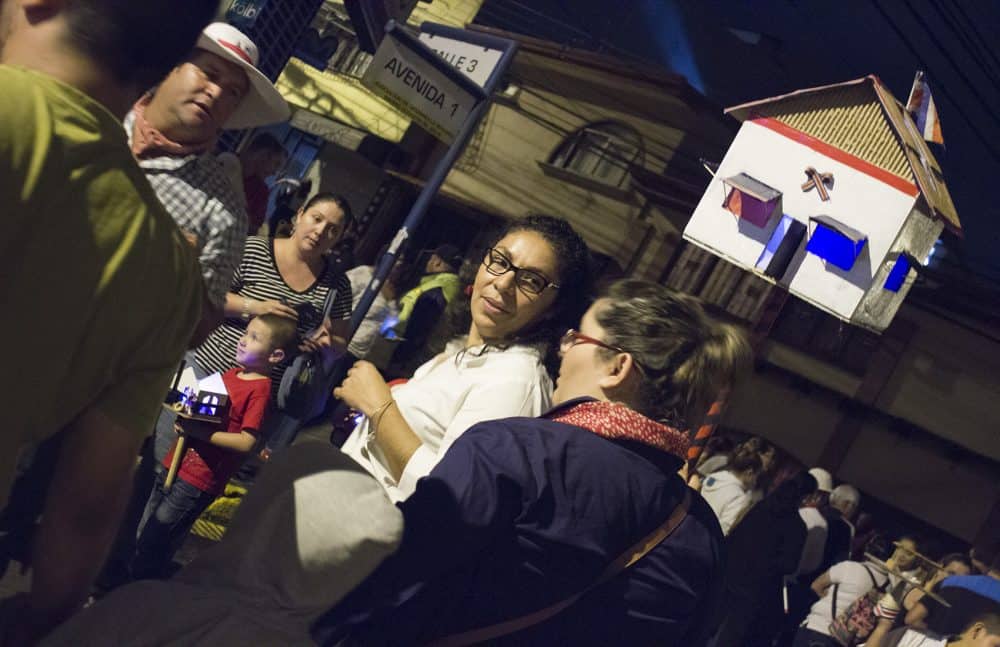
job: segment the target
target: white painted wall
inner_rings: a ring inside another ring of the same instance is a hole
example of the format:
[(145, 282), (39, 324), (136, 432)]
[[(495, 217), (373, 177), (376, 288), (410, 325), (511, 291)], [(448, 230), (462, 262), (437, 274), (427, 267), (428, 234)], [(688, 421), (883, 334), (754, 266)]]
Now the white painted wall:
[[(745, 121), (718, 170), (717, 177), (724, 178), (743, 172), (783, 192), (781, 206), (783, 212), (808, 225), (810, 216), (826, 214), (868, 235), (866, 247), (850, 272), (845, 272), (804, 251), (804, 241), (786, 276), (790, 292), (839, 317), (849, 321), (915, 202), (915, 198), (767, 128)], [(775, 215), (763, 230), (743, 221), (722, 207), (728, 187), (719, 179), (710, 184), (684, 232), (684, 237), (742, 267), (752, 271), (778, 221)], [(835, 183), (828, 202), (821, 201), (815, 189), (805, 193), (800, 187), (806, 180), (804, 169), (810, 166), (833, 174)]]

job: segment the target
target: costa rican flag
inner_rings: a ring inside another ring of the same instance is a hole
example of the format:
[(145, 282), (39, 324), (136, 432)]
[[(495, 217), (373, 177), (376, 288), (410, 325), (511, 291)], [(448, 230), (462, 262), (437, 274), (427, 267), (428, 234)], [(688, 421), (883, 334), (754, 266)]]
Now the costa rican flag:
[(925, 140), (943, 145), (943, 137), (936, 107), (928, 84), (922, 71), (917, 71), (906, 108), (913, 118), (918, 130)]

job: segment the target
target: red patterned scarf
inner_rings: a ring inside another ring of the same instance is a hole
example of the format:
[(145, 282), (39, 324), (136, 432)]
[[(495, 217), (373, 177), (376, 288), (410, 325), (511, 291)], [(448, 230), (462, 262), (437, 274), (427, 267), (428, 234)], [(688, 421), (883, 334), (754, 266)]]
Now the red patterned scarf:
[(642, 443), (686, 460), (689, 443), (688, 434), (648, 418), (622, 404), (604, 401), (584, 401), (555, 412), (551, 419), (563, 423), (581, 427), (610, 440), (623, 439)]
[(149, 123), (145, 117), (145, 111), (152, 98), (152, 94), (147, 93), (136, 102), (133, 107), (134, 121), (132, 131), (132, 152), (137, 159), (162, 156), (181, 157), (194, 154), (200, 154), (211, 149), (215, 145), (216, 137), (203, 142), (183, 144), (170, 139)]

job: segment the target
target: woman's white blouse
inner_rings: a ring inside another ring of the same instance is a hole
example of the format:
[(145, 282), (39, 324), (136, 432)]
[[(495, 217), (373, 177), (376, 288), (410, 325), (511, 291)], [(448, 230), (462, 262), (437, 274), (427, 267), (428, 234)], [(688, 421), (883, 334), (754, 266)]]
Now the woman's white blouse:
[(418, 479), (429, 474), (450, 446), (466, 429), (481, 421), (520, 416), (537, 416), (550, 408), (553, 385), (544, 367), (541, 354), (536, 348), (518, 345), (502, 350), (492, 349), (480, 355), (483, 346), (470, 347), (462, 354), (463, 340), (456, 340), (449, 344), (445, 351), (420, 367), (409, 381), (392, 388), (392, 395), (402, 416), (422, 443), (409, 460), (398, 482), (391, 476), (385, 456), (370, 433), (368, 419), (362, 419), (341, 449), (363, 466), (381, 483), (392, 500), (401, 501), (413, 493)]

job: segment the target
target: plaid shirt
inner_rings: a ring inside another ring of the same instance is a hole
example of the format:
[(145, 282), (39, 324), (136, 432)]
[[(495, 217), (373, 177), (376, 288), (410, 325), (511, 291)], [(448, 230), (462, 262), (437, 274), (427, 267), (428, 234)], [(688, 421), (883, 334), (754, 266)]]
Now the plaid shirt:
[[(197, 236), (200, 266), (208, 298), (217, 306), (223, 306), (235, 270), (242, 258), (247, 232), (247, 216), (222, 165), (212, 153), (179, 157), (164, 156), (139, 160), (139, 164), (157, 195), (180, 229)], [(123, 122), (130, 144), (132, 138), (134, 114), (130, 111)]]

